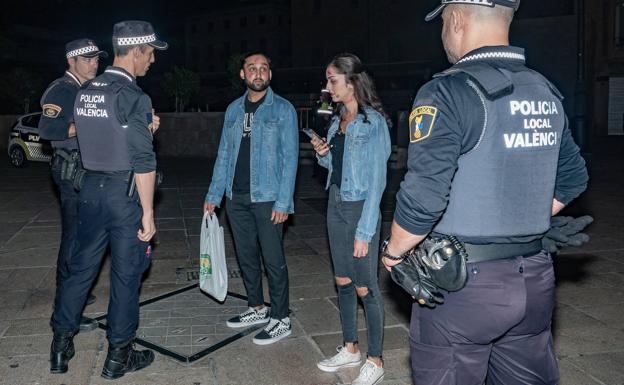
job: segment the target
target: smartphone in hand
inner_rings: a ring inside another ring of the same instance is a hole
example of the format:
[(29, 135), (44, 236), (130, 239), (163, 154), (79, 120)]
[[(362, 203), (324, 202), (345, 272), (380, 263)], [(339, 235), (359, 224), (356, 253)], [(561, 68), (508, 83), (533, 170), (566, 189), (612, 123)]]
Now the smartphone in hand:
[(321, 139), (322, 139), (315, 131), (309, 128), (302, 128), (303, 132), (312, 139), (316, 137), (316, 138)]

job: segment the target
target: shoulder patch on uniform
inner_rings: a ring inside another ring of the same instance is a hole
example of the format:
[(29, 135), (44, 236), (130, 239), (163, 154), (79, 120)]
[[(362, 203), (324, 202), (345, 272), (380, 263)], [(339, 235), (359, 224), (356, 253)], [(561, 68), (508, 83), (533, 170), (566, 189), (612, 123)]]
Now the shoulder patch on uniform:
[(53, 104), (44, 104), (42, 107), (43, 111), (43, 115), (48, 118), (57, 118), (62, 109), (60, 106)]
[(409, 119), (410, 141), (411, 143), (415, 143), (425, 139), (430, 136), (437, 114), (437, 108), (432, 106), (418, 106), (410, 114)]

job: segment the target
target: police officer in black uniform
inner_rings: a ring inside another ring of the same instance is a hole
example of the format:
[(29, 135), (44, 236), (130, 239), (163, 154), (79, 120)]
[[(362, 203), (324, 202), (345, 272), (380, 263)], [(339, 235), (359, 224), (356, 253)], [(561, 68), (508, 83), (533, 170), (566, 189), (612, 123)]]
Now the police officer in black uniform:
[(524, 49), (509, 46), (508, 30), (520, 0), (443, 0), (441, 5), (425, 18), (429, 21), (442, 13), (442, 38), (451, 68), (437, 75), (419, 91), (409, 118), (410, 141), (408, 171), (397, 195), (397, 204), (389, 242), (382, 250), (383, 262), (388, 268), (399, 263), (406, 252), (427, 237), (455, 236), (464, 243), (467, 253), (467, 281), (462, 290), (444, 293), (444, 303), (431, 292), (431, 282), (422, 277), (418, 302), (413, 305), (410, 330), (411, 358), (414, 384), (445, 384), (557, 384), (559, 377), (550, 328), (555, 295), (555, 280), (550, 255), (542, 249), (540, 239), (549, 228), (550, 218), (586, 189), (588, 178), (585, 164), (570, 133), (558, 90), (543, 76), (525, 66)]
[(74, 356), (73, 336), (78, 329), (79, 314), (86, 299), (86, 288), (90, 287), (97, 275), (106, 247), (110, 246), (112, 257), (110, 299), (107, 319), (109, 347), (102, 374), (107, 379), (119, 378), (128, 372), (142, 369), (153, 362), (154, 354), (151, 350), (134, 350), (133, 343), (139, 319), (139, 287), (142, 274), (150, 264), (150, 247), (148, 243), (155, 233), (153, 210), (156, 161), (151, 137), (159, 119), (154, 117), (150, 98), (137, 86), (136, 77), (145, 75), (154, 60), (154, 49), (167, 49), (167, 44), (158, 39), (150, 23), (142, 21), (126, 21), (115, 24), (113, 31), (114, 64), (78, 92), (74, 112), (77, 134), (81, 149), (82, 161), (86, 172), (79, 195), (79, 227), (77, 237), (77, 246), (70, 263), (71, 277), (63, 282), (53, 317), (54, 335), (51, 348), (51, 372), (57, 373), (67, 372), (69, 360)]
[[(62, 234), (57, 263), (57, 291), (56, 300), (58, 300), (58, 291), (62, 282), (69, 277), (69, 262), (78, 224), (78, 198), (73, 186), (73, 178), (75, 171), (80, 168), (80, 158), (76, 136), (73, 114), (73, 107), (76, 94), (83, 83), (94, 78), (97, 72), (100, 57), (109, 57), (105, 51), (101, 51), (91, 39), (84, 38), (71, 41), (66, 44), (66, 55), (68, 68), (63, 76), (53, 81), (46, 90), (41, 99), (42, 115), (39, 123), (40, 135), (43, 139), (51, 140), (54, 151), (51, 166), (52, 177), (59, 191), (61, 203), (62, 227)], [(97, 321), (83, 316), (80, 321), (80, 331), (94, 330), (97, 326)], [(95, 297), (90, 294), (86, 304), (94, 303)]]

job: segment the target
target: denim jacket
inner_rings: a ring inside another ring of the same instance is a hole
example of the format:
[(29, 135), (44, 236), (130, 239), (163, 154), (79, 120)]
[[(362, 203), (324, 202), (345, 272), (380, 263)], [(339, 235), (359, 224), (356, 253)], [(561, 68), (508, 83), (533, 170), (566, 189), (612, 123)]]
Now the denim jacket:
[[(250, 147), (250, 193), (252, 202), (269, 202), (274, 201), (273, 210), (286, 213), (294, 213), (293, 197), (299, 152), (297, 114), (291, 103), (275, 94), (269, 86), (264, 102), (258, 108), (254, 115)], [(248, 91), (243, 96), (231, 103), (226, 110), (223, 129), (221, 136), (217, 158), (215, 163), (211, 182), (205, 199), (205, 203), (220, 205), (224, 192), (228, 198), (232, 199), (232, 185), (242, 136), (245, 110), (244, 103)]]
[[(364, 122), (364, 117), (361, 113), (347, 126), (345, 139), (340, 193), (343, 201), (354, 201), (365, 200), (362, 213), (356, 229), (355, 238), (363, 241), (370, 242), (375, 233), (380, 213), (380, 200), (386, 185), (387, 164), (391, 151), (391, 144), (388, 127), (385, 118), (375, 110), (367, 107), (365, 110), (368, 117), (368, 122)], [(317, 156), (319, 164), (329, 170), (327, 179), (326, 190), (330, 185), (332, 166), (331, 151), (325, 157)], [(334, 117), (327, 136), (327, 140), (330, 144), (338, 129), (340, 121), (339, 117)]]

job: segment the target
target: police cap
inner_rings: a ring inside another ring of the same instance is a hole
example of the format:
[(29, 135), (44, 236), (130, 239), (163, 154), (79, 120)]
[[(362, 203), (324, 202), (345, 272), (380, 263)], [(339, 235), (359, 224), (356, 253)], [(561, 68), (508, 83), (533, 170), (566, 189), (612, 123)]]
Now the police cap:
[(430, 21), (440, 15), (443, 10), (445, 6), (452, 4), (464, 4), (485, 6), (489, 7), (493, 7), (497, 5), (509, 7), (517, 10), (520, 4), (520, 0), (442, 0), (440, 5), (425, 17), (425, 21)]
[(113, 46), (132, 46), (136, 45), (147, 44), (159, 50), (165, 50), (169, 47), (166, 42), (159, 40), (154, 31), (152, 26), (149, 22), (141, 21), (131, 20), (129, 21), (123, 21), (114, 25), (113, 32)]
[(86, 38), (77, 39), (67, 43), (66, 46), (66, 56), (69, 60), (69, 58), (79, 56), (83, 56), (89, 58), (100, 56), (104, 58), (108, 57), (107, 52), (100, 50), (93, 40)]

